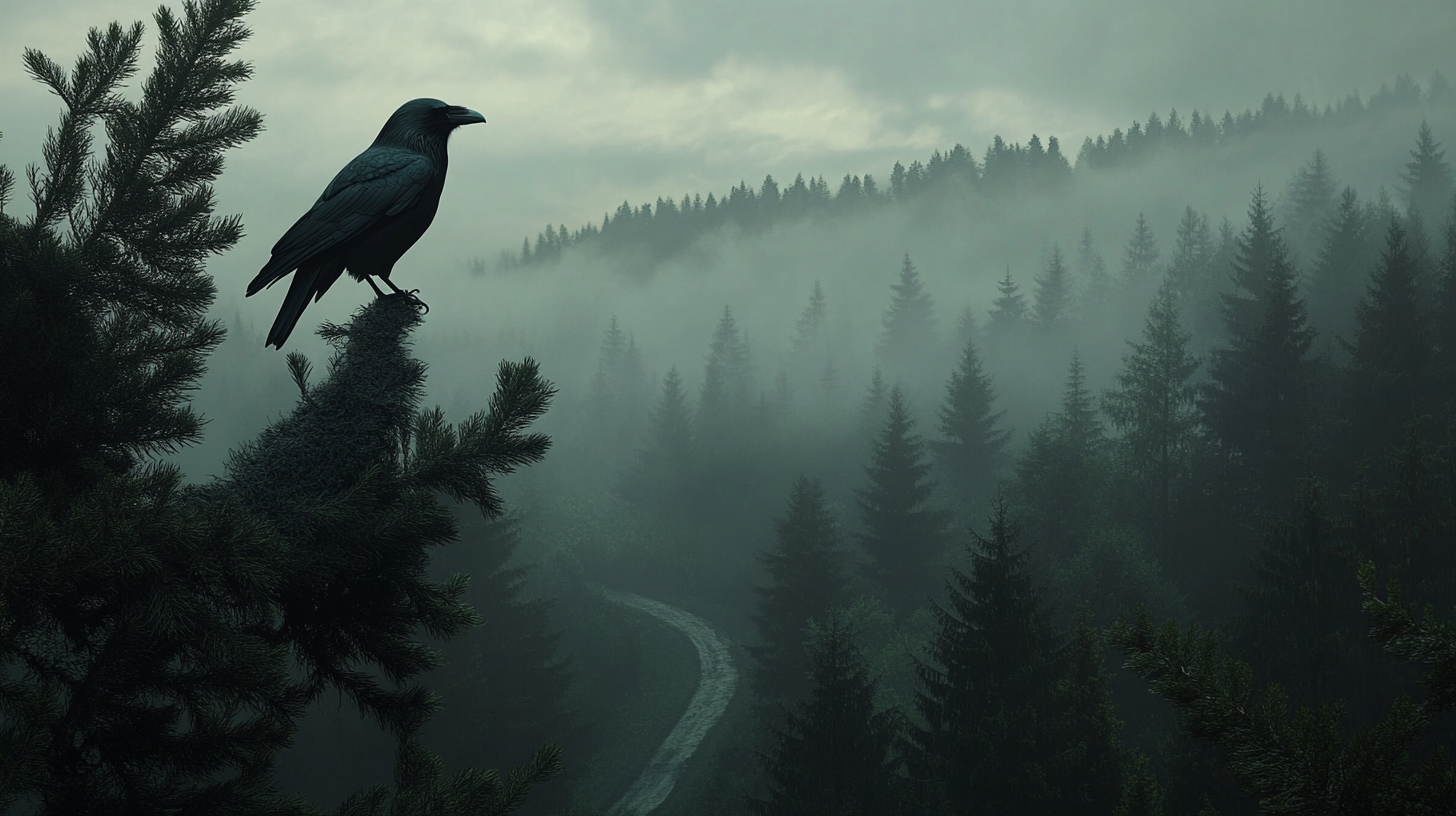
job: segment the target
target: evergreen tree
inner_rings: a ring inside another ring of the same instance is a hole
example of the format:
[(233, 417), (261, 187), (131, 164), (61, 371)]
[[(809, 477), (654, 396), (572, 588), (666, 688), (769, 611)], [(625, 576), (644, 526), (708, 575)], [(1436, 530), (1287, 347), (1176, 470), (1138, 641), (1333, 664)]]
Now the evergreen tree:
[(1139, 753), (1124, 777), (1123, 786), (1117, 806), (1111, 812), (1113, 816), (1161, 816), (1165, 813), (1158, 783), (1148, 766), (1147, 758)]
[(1441, 223), (1452, 197), (1453, 187), (1452, 172), (1444, 157), (1444, 151), (1434, 137), (1428, 124), (1423, 121), (1418, 131), (1415, 150), (1410, 151), (1411, 159), (1406, 165), (1402, 178), (1406, 186), (1405, 195), (1408, 209), (1414, 212), (1426, 223)]
[(792, 488), (784, 517), (775, 521), (776, 547), (758, 555), (768, 575), (769, 584), (754, 588), (758, 596), (757, 612), (752, 616), (762, 644), (749, 649), (757, 668), (754, 685), (759, 702), (800, 699), (809, 690), (804, 686), (809, 667), (804, 645), (804, 631), (811, 618), (820, 617), (831, 608), (847, 601), (839, 539), (839, 526), (828, 505), (820, 482), (800, 476)]
[(1439, 289), (1432, 330), (1435, 348), (1436, 388), (1435, 399), (1439, 405), (1456, 405), (1456, 198), (1453, 199), (1444, 228), (1444, 248), (1438, 268), (1437, 277)]
[(931, 299), (924, 289), (908, 253), (904, 257), (898, 283), (891, 286), (892, 296), (891, 304), (882, 319), (883, 333), (877, 348), (879, 358), (898, 377), (922, 367), (924, 358), (935, 346)]
[(802, 352), (814, 346), (817, 342), (823, 329), (827, 311), (826, 300), (819, 280), (815, 280), (808, 303), (796, 323), (793, 345), (796, 351)]
[(1289, 183), (1286, 195), (1285, 221), (1287, 237), (1291, 251), (1302, 262), (1305, 269), (1310, 269), (1316, 262), (1331, 220), (1337, 209), (1336, 184), (1323, 151), (1317, 149), (1309, 161), (1297, 171)]
[(751, 812), (765, 816), (872, 816), (899, 812), (900, 763), (894, 749), (902, 729), (900, 713), (894, 709), (875, 711), (876, 680), (870, 676), (853, 631), (842, 623), (837, 610), (829, 612), (825, 626), (818, 628), (809, 646), (811, 693), (793, 712), (785, 712), (785, 727), (769, 726), (773, 752), (759, 756), (768, 784), (768, 798), (748, 800)]
[(1151, 228), (1147, 225), (1144, 214), (1140, 212), (1132, 235), (1125, 246), (1122, 275), (1124, 284), (1139, 290), (1151, 287), (1151, 283), (1155, 278), (1159, 253)]
[(1105, 259), (1095, 249), (1089, 227), (1085, 228), (1078, 246), (1077, 274), (1085, 283), (1086, 288), (1083, 299), (1083, 310), (1090, 315), (1099, 315), (1106, 309), (1112, 298), (1112, 282), (1107, 272)]
[(1167, 279), (1150, 305), (1141, 343), (1129, 341), (1132, 353), (1123, 357), (1123, 369), (1117, 374), (1117, 388), (1103, 393), (1103, 408), (1114, 427), (1123, 433), (1121, 441), (1129, 472), (1136, 483), (1135, 494), (1143, 498), (1145, 509), (1143, 525), (1151, 540), (1157, 542), (1156, 552), (1166, 566), (1172, 539), (1172, 520), (1177, 485), (1188, 477), (1198, 426), (1193, 377), (1200, 364), (1188, 349), (1192, 336), (1181, 327), (1175, 293)]
[(869, 578), (885, 592), (885, 599), (896, 612), (903, 615), (921, 604), (934, 586), (935, 569), (943, 553), (947, 535), (948, 513), (929, 506), (936, 484), (928, 478), (930, 466), (924, 459), (924, 443), (916, 433), (901, 390), (897, 387), (890, 391), (887, 416), (875, 441), (871, 463), (866, 469), (869, 485), (855, 491), (864, 531), (858, 536), (870, 557)]
[(1099, 511), (1099, 473), (1104, 469), (1105, 441), (1092, 398), (1085, 385), (1085, 376), (1079, 355), (1073, 352), (1061, 411), (1049, 416), (1031, 433), (1026, 452), (1017, 464), (1013, 493), (1026, 511), (1034, 538), (1045, 548), (1045, 555), (1050, 558), (1066, 558), (1079, 550)]
[(1418, 289), (1418, 270), (1403, 228), (1394, 219), (1387, 229), (1385, 250), (1371, 276), (1367, 295), (1357, 304), (1354, 343), (1344, 343), (1351, 356), (1349, 370), (1351, 408), (1353, 413), (1352, 444), (1370, 455), (1401, 441), (1404, 426), (1424, 400), (1429, 363), (1430, 339)]
[(1042, 276), (1036, 279), (1035, 306), (1035, 317), (1044, 332), (1050, 332), (1059, 329), (1065, 318), (1071, 295), (1067, 269), (1059, 245), (1054, 245), (1047, 265)]
[(1368, 270), (1374, 260), (1370, 252), (1366, 212), (1353, 188), (1346, 187), (1342, 192), (1326, 232), (1311, 278), (1308, 297), (1310, 324), (1324, 336), (1338, 340), (1353, 338), (1353, 314)]
[(1208, 219), (1187, 205), (1176, 231), (1175, 245), (1167, 272), (1167, 283), (1173, 287), (1179, 311), (1185, 318), (1197, 345), (1205, 349), (1218, 332), (1218, 283), (1223, 271), (1216, 268), (1216, 251)]
[(1236, 475), (1230, 485), (1253, 501), (1255, 507), (1268, 507), (1287, 496), (1300, 464), (1311, 398), (1313, 370), (1308, 354), (1315, 333), (1306, 325), (1305, 307), (1294, 289), (1295, 274), (1260, 187), (1255, 193), (1249, 213), (1249, 223), (1238, 241), (1238, 252), (1233, 268), (1238, 294), (1222, 296), (1229, 345), (1213, 350), (1210, 365), (1211, 382), (1204, 387), (1201, 403), (1206, 422)]
[(948, 484), (955, 490), (955, 504), (961, 508), (978, 510), (994, 491), (996, 478), (1005, 460), (1011, 430), (998, 427), (1005, 411), (992, 411), (996, 396), (989, 376), (984, 372), (973, 339), (967, 338), (958, 367), (951, 375), (946, 385), (946, 398), (940, 410), (939, 430), (943, 438), (930, 444)]
[(871, 381), (861, 405), (859, 418), (861, 435), (868, 438), (877, 435), (885, 421), (885, 412), (888, 395), (888, 388), (881, 373), (880, 368), (876, 367), (873, 372)]
[(1070, 643), (1063, 658), (1063, 675), (1057, 684), (1052, 727), (1056, 732), (1053, 744), (1061, 748), (1049, 766), (1050, 781), (1057, 793), (1056, 806), (1044, 812), (1060, 812), (1072, 816), (1084, 814), (1111, 814), (1118, 805), (1123, 789), (1123, 748), (1117, 734), (1121, 726), (1114, 712), (1109, 692), (1109, 678), (1104, 664), (1103, 643), (1087, 612), (1083, 610), (1078, 617)]
[(1055, 736), (1045, 712), (1053, 706), (1060, 672), (1054, 661), (1057, 645), (1047, 613), (1032, 578), (1027, 554), (1018, 547), (1020, 528), (1010, 518), (1005, 503), (998, 498), (989, 519), (989, 538), (973, 531), (967, 549), (971, 567), (966, 573), (952, 565), (947, 583), (947, 605), (934, 605), (936, 627), (928, 649), (929, 661), (916, 661), (916, 705), (925, 725), (912, 731), (912, 777), (928, 783), (918, 797), (926, 801), (925, 812), (967, 813), (980, 810), (1013, 816), (1047, 813), (1059, 792), (1052, 789), (1049, 756), (1053, 753)]
[(1009, 264), (1004, 277), (998, 284), (999, 297), (994, 301), (989, 317), (988, 333), (992, 338), (1001, 341), (1018, 336), (1028, 320), (1028, 310), (1025, 300), (1025, 296), (1020, 293), (1019, 288), (1012, 278)]
[(696, 433), (698, 442), (704, 451), (727, 451), (737, 445), (748, 431), (748, 420), (752, 405), (752, 386), (749, 349), (746, 339), (740, 331), (729, 307), (725, 306), (714, 332), (705, 366)]
[(633, 467), (623, 476), (620, 489), (624, 497), (640, 506), (668, 515), (683, 512), (682, 501), (688, 493), (695, 457), (691, 412), (687, 402), (687, 394), (680, 375), (674, 365), (664, 378), (660, 396), (650, 415), (646, 444), (639, 452)]

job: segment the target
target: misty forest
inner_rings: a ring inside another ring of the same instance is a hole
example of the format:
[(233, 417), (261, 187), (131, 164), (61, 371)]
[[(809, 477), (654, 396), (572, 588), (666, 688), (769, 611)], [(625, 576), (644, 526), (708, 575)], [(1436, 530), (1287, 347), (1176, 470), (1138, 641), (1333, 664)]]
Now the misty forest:
[[(1316, 100), (1278, 86), (1240, 112), (1182, 107), (1144, 114), (1103, 135), (1008, 134), (842, 175), (777, 178), (749, 165), (731, 190), (666, 190), (654, 201), (603, 202), (600, 221), (549, 225), (515, 245), (466, 247), (451, 274), (379, 297), (342, 278), (326, 299), (364, 303), (341, 323), (306, 314), (281, 352), (263, 344), (282, 289), (242, 299), (246, 280), (208, 270), (241, 240), (250, 214), (220, 215), (214, 184), (261, 130), (264, 114), (234, 99), (254, 67), (238, 57), (253, 0), (195, 0), (141, 23), (92, 29), (72, 67), (27, 49), (22, 68), (52, 93), (58, 117), (26, 169), (0, 168), (0, 806), (4, 814), (948, 814), (1029, 815), (1456, 814), (1456, 177), (1444, 146), (1456, 141), (1456, 88), (1441, 75), (1369, 77), (1377, 92)], [(486, 126), (454, 137), (488, 152)]]

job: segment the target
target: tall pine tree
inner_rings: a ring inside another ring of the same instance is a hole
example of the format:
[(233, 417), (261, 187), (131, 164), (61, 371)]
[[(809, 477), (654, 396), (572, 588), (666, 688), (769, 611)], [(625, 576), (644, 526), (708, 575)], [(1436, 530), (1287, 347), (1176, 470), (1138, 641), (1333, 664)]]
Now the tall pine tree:
[(1036, 279), (1035, 303), (1035, 318), (1044, 333), (1060, 331), (1066, 318), (1071, 299), (1070, 282), (1067, 268), (1059, 245), (1054, 245), (1046, 267), (1042, 275)]
[(931, 300), (908, 253), (904, 257), (898, 282), (892, 285), (892, 301), (882, 319), (883, 333), (877, 347), (878, 357), (896, 379), (906, 377), (920, 370), (924, 357), (935, 348), (935, 333)]
[(993, 411), (996, 395), (989, 375), (984, 373), (973, 337), (965, 341), (958, 367), (947, 381), (945, 401), (940, 409), (939, 429), (942, 439), (930, 443), (947, 486), (954, 492), (953, 506), (961, 508), (961, 517), (975, 517), (994, 493), (997, 476), (1005, 463), (1011, 430), (1000, 427), (1004, 411)]

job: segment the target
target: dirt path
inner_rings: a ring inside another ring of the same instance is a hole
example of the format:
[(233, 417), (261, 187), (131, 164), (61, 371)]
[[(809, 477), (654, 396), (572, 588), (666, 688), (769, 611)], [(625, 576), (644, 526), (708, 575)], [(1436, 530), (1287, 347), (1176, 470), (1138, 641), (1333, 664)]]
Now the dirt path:
[(610, 811), (611, 816), (644, 816), (661, 804), (672, 790), (685, 765), (708, 731), (723, 714), (735, 690), (737, 675), (726, 640), (701, 619), (681, 609), (630, 593), (607, 590), (606, 597), (609, 601), (647, 613), (680, 631), (690, 639), (698, 652), (701, 678), (698, 688), (681, 718), (657, 750), (640, 776)]

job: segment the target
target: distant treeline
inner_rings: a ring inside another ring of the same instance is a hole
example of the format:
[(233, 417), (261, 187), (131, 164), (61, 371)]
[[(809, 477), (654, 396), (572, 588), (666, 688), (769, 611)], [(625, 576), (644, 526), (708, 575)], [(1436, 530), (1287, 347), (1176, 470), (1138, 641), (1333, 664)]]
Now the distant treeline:
[(572, 232), (563, 224), (546, 226), (533, 241), (525, 237), (519, 252), (501, 251), (497, 268), (510, 269), (555, 259), (569, 246), (586, 245), (607, 253), (627, 253), (648, 267), (675, 255), (702, 236), (731, 223), (744, 231), (756, 231), (811, 215), (850, 213), (885, 203), (910, 201), (936, 189), (971, 189), (994, 196), (1052, 190), (1069, 181), (1075, 173), (1127, 167), (1161, 151), (1206, 149), (1237, 142), (1257, 134), (1340, 125), (1381, 117), (1388, 111), (1418, 105), (1451, 106), (1456, 97), (1450, 82), (1437, 71), (1424, 89), (1410, 75), (1401, 75), (1363, 102), (1357, 92), (1320, 109), (1296, 95), (1292, 104), (1281, 94), (1268, 93), (1257, 110), (1249, 108), (1237, 116), (1226, 110), (1220, 119), (1194, 109), (1186, 123), (1175, 108), (1165, 118), (1152, 111), (1144, 124), (1134, 120), (1127, 130), (1085, 139), (1078, 152), (1074, 169), (1054, 135), (1044, 142), (1034, 133), (1024, 146), (995, 136), (979, 163), (961, 143), (944, 152), (936, 150), (926, 162), (894, 163), (885, 189), (873, 175), (845, 175), (835, 191), (822, 175), (805, 179), (801, 173), (785, 187), (768, 174), (756, 190), (743, 181), (724, 195), (684, 194), (679, 202), (670, 197), (634, 206), (625, 200), (598, 225), (589, 222)]

